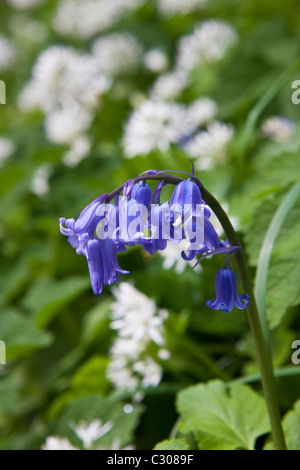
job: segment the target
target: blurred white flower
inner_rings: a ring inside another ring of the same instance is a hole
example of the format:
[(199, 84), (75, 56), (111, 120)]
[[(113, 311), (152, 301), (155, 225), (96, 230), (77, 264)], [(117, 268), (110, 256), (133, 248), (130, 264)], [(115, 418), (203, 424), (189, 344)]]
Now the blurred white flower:
[(49, 180), (54, 170), (52, 165), (47, 163), (42, 165), (35, 171), (35, 172), (31, 182), (31, 191), (39, 197), (43, 197), (44, 196), (49, 192), (50, 188), (49, 184)]
[(13, 143), (10, 139), (6, 138), (0, 138), (0, 168), (2, 167), (5, 162), (14, 152), (15, 148)]
[(190, 132), (190, 126), (186, 114), (185, 108), (179, 104), (163, 102), (153, 101), (148, 100), (143, 102), (139, 109), (135, 110), (130, 117), (125, 127), (124, 144), (126, 156), (129, 158), (142, 154), (146, 155), (154, 149), (158, 149), (162, 151), (167, 151), (172, 143), (178, 142), (182, 137)]
[[(144, 387), (155, 386), (159, 383), (162, 377), (162, 368), (149, 355), (146, 350), (149, 343), (154, 341), (159, 347), (158, 356), (160, 351), (165, 351), (161, 354), (164, 356), (169, 352), (165, 349), (164, 328), (163, 323), (168, 316), (168, 312), (162, 309), (158, 309), (156, 303), (138, 290), (130, 284), (123, 282), (116, 288), (112, 290), (116, 300), (111, 306), (112, 316), (111, 328), (118, 331), (118, 336), (114, 341), (110, 350), (111, 361), (106, 374), (115, 387), (126, 389), (134, 393), (140, 384)], [(142, 397), (136, 397), (137, 400)]]
[(111, 82), (102, 74), (96, 59), (87, 54), (83, 55), (79, 55), (76, 50), (68, 47), (60, 46), (52, 46), (40, 54), (33, 68), (33, 77), (25, 89), (25, 97), (21, 95), (21, 105), (23, 109), (30, 109), (30, 93), (32, 93), (32, 110), (37, 106), (45, 112), (49, 112), (62, 106), (71, 105), (74, 103), (80, 103), (84, 108), (95, 107), (99, 101), (99, 97), (109, 89)]
[[(181, 274), (187, 266), (192, 267), (196, 264), (196, 260), (186, 261), (181, 257), (181, 252), (187, 250), (190, 244), (190, 240), (184, 239), (177, 244), (172, 243), (168, 242), (167, 247), (163, 250), (159, 251), (160, 255), (164, 260), (162, 265), (164, 269), (168, 270), (173, 266), (175, 267), (175, 271), (177, 274)], [(201, 270), (200, 265), (197, 265), (196, 270)]]
[(113, 33), (101, 37), (95, 40), (92, 46), (92, 53), (98, 62), (100, 70), (109, 75), (114, 75), (127, 72), (128, 73), (133, 72), (136, 68), (141, 60), (142, 54), (142, 48), (135, 37), (128, 33)]
[(125, 359), (121, 360), (117, 358), (112, 357), (112, 358), (107, 370), (107, 377), (116, 388), (125, 389), (133, 393), (137, 388), (141, 380), (133, 373), (132, 368), (126, 361)]
[(70, 426), (82, 442), (85, 449), (88, 449), (92, 446), (93, 442), (99, 439), (106, 434), (113, 428), (114, 424), (110, 421), (103, 424), (101, 420), (95, 419), (89, 423), (85, 422), (81, 422), (77, 425), (72, 424)]
[(202, 97), (202, 98), (195, 100), (192, 104), (188, 106), (187, 111), (188, 120), (189, 120), (191, 124), (195, 129), (206, 125), (214, 119), (218, 110), (217, 103), (213, 100), (207, 97)]
[(176, 99), (187, 85), (188, 81), (186, 74), (181, 71), (173, 71), (161, 75), (157, 78), (152, 87), (150, 93), (150, 98), (154, 100), (172, 100)]
[(217, 163), (222, 163), (226, 156), (226, 146), (232, 138), (234, 133), (234, 129), (232, 125), (214, 121), (207, 126), (207, 130), (203, 130), (197, 134), (184, 145), (184, 148), (187, 153), (193, 157), (198, 157), (194, 165), (199, 169), (205, 169), (212, 168)]
[(79, 135), (76, 139), (72, 141), (70, 150), (65, 153), (62, 160), (65, 165), (71, 168), (76, 167), (81, 161), (87, 157), (90, 151), (91, 147), (91, 141), (87, 136), (83, 135)]
[(142, 378), (141, 385), (144, 387), (156, 387), (160, 382), (162, 378), (162, 373), (163, 373), (162, 369), (152, 358), (148, 357), (146, 360), (137, 362), (133, 366), (133, 370), (139, 374)]
[(120, 438), (115, 438), (113, 441), (113, 442), (110, 449), (108, 450), (135, 450), (135, 446), (132, 444), (126, 446), (122, 448), (120, 448), (121, 440)]
[(15, 48), (11, 42), (11, 41), (4, 37), (5, 36), (0, 35), (0, 72), (4, 72), (10, 68), (14, 65), (16, 57), (16, 52)]
[(182, 14), (186, 14), (191, 12), (201, 7), (205, 4), (207, 0), (157, 0), (159, 9), (163, 14), (167, 16), (171, 16), (178, 13)]
[(118, 300), (112, 304), (112, 319), (111, 328), (118, 330), (120, 337), (128, 337), (134, 341), (145, 343), (152, 341), (159, 345), (165, 344), (162, 334), (162, 326), (167, 314), (164, 310), (157, 311), (157, 307), (155, 301), (151, 299), (136, 289), (130, 283), (121, 283), (118, 289), (114, 289), (113, 293)]
[(206, 62), (216, 62), (223, 58), (227, 51), (237, 40), (237, 35), (230, 25), (222, 21), (216, 20), (209, 20), (196, 27), (193, 34), (181, 37), (178, 45), (177, 68), (187, 71), (193, 70), (193, 68)]
[(261, 127), (261, 131), (263, 135), (269, 137), (277, 142), (284, 142), (288, 140), (292, 136), (296, 129), (296, 125), (294, 121), (283, 116), (272, 116), (264, 121)]
[(8, 3), (12, 6), (18, 9), (24, 10), (33, 8), (34, 7), (43, 3), (45, 1), (43, 0), (7, 0)]
[(156, 48), (155, 48), (148, 51), (144, 54), (144, 63), (147, 69), (148, 68), (151, 72), (155, 73), (159, 73), (163, 72), (167, 69), (169, 62), (168, 58), (165, 52), (160, 49)]
[(42, 445), (42, 450), (48, 450), (46, 451), (55, 450), (64, 450), (62, 451), (69, 450), (79, 450), (78, 448), (73, 446), (69, 441), (67, 438), (64, 438), (56, 436), (47, 436), (45, 444)]
[(124, 13), (128, 10), (134, 10), (142, 4), (145, 0), (84, 0), (62, 0), (59, 4), (54, 20), (54, 27), (60, 34), (77, 36), (83, 39), (87, 39), (106, 30), (115, 24)]
[(85, 109), (80, 106), (72, 104), (74, 105), (55, 110), (47, 115), (45, 122), (45, 130), (48, 140), (54, 143), (61, 144), (70, 144), (77, 140), (82, 133), (90, 126), (92, 120), (92, 116), (89, 110)]

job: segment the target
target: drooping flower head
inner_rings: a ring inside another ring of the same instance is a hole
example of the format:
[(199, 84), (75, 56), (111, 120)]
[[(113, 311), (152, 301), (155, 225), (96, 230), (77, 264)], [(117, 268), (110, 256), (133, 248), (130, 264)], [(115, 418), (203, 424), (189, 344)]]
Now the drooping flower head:
[[(210, 221), (211, 213), (202, 197), (200, 189), (201, 184), (194, 174), (194, 169), (187, 180), (170, 175), (166, 172), (159, 172), (155, 170), (150, 170), (135, 178), (131, 179), (109, 194), (104, 194), (97, 198), (84, 209), (77, 220), (60, 218), (60, 229), (62, 234), (66, 235), (71, 246), (76, 249), (76, 254), (83, 254), (87, 259), (92, 288), (95, 295), (101, 295), (104, 286), (111, 285), (120, 280), (120, 275), (129, 273), (119, 267), (117, 254), (126, 251), (127, 247), (141, 245), (151, 256), (167, 247), (168, 241), (175, 244), (185, 240), (187, 249), (181, 253), (182, 260), (191, 261), (196, 256), (201, 255), (201, 259), (218, 253), (229, 254), (241, 248), (231, 246), (226, 242), (221, 241), (213, 225)], [(244, 295), (239, 297), (237, 293), (237, 281), (234, 273), (230, 268), (225, 268), (218, 273), (216, 280), (217, 300), (207, 302), (208, 307), (224, 311), (231, 311), (234, 305), (242, 309), (248, 305), (248, 296)], [(160, 195), (167, 183), (175, 185), (172, 196), (170, 201), (160, 202)], [(153, 193), (146, 180), (151, 179), (159, 181)]]
[(226, 267), (220, 269), (216, 276), (215, 282), (216, 296), (216, 300), (210, 300), (206, 302), (207, 306), (213, 310), (217, 310), (221, 309), (223, 313), (231, 312), (234, 306), (240, 309), (246, 309), (249, 305), (249, 296), (246, 294), (238, 295), (238, 287), (237, 278), (235, 273), (230, 267)]

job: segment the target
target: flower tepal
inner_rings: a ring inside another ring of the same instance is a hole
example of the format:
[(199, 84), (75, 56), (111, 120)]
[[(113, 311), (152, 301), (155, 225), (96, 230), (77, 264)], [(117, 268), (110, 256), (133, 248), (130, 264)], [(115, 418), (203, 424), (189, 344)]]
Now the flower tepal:
[(238, 287), (237, 278), (235, 273), (230, 267), (226, 267), (220, 269), (216, 276), (215, 282), (216, 296), (216, 300), (210, 300), (206, 302), (207, 306), (213, 310), (217, 310), (221, 309), (223, 313), (231, 312), (234, 306), (240, 309), (246, 309), (249, 305), (249, 296), (246, 294), (238, 295)]

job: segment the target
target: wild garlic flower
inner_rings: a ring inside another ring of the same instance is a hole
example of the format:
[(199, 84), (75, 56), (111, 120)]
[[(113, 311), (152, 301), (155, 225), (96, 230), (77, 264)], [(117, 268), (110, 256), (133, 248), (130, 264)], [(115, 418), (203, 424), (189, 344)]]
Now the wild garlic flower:
[(196, 27), (193, 34), (181, 37), (178, 44), (177, 65), (178, 69), (188, 72), (198, 66), (200, 66), (205, 63), (213, 63), (222, 59), (230, 48), (237, 42), (237, 35), (231, 26), (224, 22), (219, 20), (207, 20)]
[(105, 75), (112, 76), (124, 73), (131, 73), (135, 71), (141, 61), (142, 55), (142, 47), (135, 37), (128, 33), (110, 33), (95, 40), (92, 46), (92, 55), (96, 58), (100, 69)]
[(191, 127), (186, 115), (186, 111), (184, 107), (178, 104), (161, 101), (153, 101), (149, 100), (142, 103), (140, 107), (133, 112), (125, 127), (124, 142), (125, 154), (129, 159), (138, 155), (146, 155), (156, 149), (162, 151), (166, 151), (170, 148), (171, 144), (178, 142), (184, 136), (190, 133)]

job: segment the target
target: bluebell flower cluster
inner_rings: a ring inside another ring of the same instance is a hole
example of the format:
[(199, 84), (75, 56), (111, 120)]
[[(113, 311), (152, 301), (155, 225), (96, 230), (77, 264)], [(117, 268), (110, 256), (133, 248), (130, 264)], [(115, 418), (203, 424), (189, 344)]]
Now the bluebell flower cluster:
[[(172, 243), (178, 243), (183, 239), (188, 239), (189, 245), (186, 251), (181, 253), (182, 258), (189, 261), (201, 255), (201, 259), (216, 253), (225, 253), (229, 256), (233, 251), (241, 247), (230, 247), (227, 242), (221, 241), (210, 220), (211, 212), (202, 197), (198, 181), (192, 173), (188, 178), (175, 183), (175, 187), (172, 194), (171, 201), (161, 202), (161, 192), (168, 182), (165, 178), (158, 179), (158, 172), (153, 169), (136, 178), (130, 180), (110, 194), (103, 194), (88, 205), (82, 212), (77, 220), (60, 218), (60, 230), (62, 234), (68, 236), (68, 241), (78, 254), (83, 254), (87, 259), (92, 288), (95, 295), (101, 295), (104, 286), (113, 284), (120, 279), (120, 274), (128, 274), (128, 271), (121, 269), (118, 262), (118, 253), (126, 251), (127, 247), (139, 244), (151, 255), (166, 248), (168, 241)], [(231, 311), (235, 306), (241, 309), (246, 308), (249, 304), (247, 295), (238, 296), (236, 276), (232, 269), (225, 267), (219, 271), (216, 277), (216, 301), (211, 300), (206, 303), (208, 307), (215, 310), (220, 309), (224, 312)], [(155, 179), (159, 180), (153, 192), (146, 179)]]

